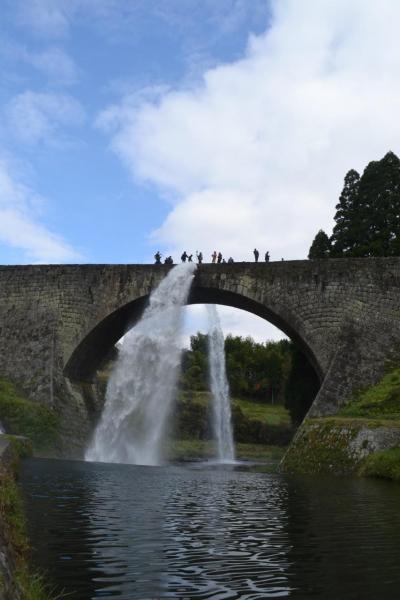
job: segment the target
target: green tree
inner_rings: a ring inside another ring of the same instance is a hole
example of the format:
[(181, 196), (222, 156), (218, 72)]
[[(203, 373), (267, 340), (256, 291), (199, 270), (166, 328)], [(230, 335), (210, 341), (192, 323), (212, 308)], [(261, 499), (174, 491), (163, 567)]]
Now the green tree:
[(329, 238), (323, 230), (319, 230), (314, 239), (310, 248), (308, 256), (309, 259), (318, 259), (329, 258), (331, 251), (331, 243)]
[(343, 190), (336, 208), (335, 223), (331, 240), (331, 256), (352, 256), (356, 257), (373, 256), (391, 256), (400, 254), (400, 159), (392, 152), (388, 152), (381, 160), (369, 162), (360, 178), (356, 171), (352, 170), (347, 173)]
[(340, 256), (351, 253), (361, 236), (361, 226), (362, 216), (359, 205), (359, 195), (360, 177), (357, 171), (351, 169), (344, 178), (344, 186), (337, 205), (336, 206), (335, 223), (331, 240), (332, 247), (331, 252), (331, 256)]
[(359, 211), (362, 216), (359, 238), (352, 252), (353, 256), (388, 256), (398, 254), (400, 233), (400, 160), (393, 152), (389, 152), (379, 161), (373, 161), (368, 164), (360, 180), (358, 206)]

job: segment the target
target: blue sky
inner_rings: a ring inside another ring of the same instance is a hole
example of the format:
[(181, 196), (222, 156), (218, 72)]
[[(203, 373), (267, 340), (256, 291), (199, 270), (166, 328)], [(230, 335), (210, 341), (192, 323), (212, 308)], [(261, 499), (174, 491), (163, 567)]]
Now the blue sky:
[(268, 8), (265, 2), (253, 1), (251, 11), (248, 3), (235, 0), (207, 1), (189, 0), (89, 1), (1, 0), (1, 39), (0, 50), (1, 72), (5, 74), (1, 88), (1, 155), (7, 164), (7, 172), (14, 182), (30, 189), (29, 195), (40, 196), (40, 207), (29, 207), (30, 222), (38, 223), (62, 239), (61, 247), (43, 251), (41, 245), (24, 248), (6, 239), (0, 246), (2, 263), (75, 261), (94, 262), (146, 262), (153, 256), (156, 246), (150, 238), (152, 231), (160, 226), (168, 214), (169, 206), (151, 182), (137, 181), (110, 148), (110, 140), (96, 124), (102, 111), (128, 94), (146, 97), (162, 90), (196, 85), (205, 69), (224, 61), (236, 60), (245, 50), (249, 32), (260, 33), (268, 23)]
[[(238, 260), (251, 260), (254, 244), (263, 252), (268, 249), (273, 260), (305, 258), (312, 239), (320, 227), (330, 233), (335, 206), (345, 173), (351, 168), (362, 170), (369, 161), (380, 157), (390, 149), (399, 153), (400, 41), (397, 30), (400, 14), (398, 0), (352, 0), (301, 0), (45, 0), (0, 0), (0, 260), (2, 264), (52, 262), (150, 262), (156, 249), (177, 258), (182, 251), (202, 250), (206, 258), (215, 249)], [(250, 333), (259, 339), (279, 335), (250, 317), (237, 317), (225, 308), (223, 325), (236, 333)]]

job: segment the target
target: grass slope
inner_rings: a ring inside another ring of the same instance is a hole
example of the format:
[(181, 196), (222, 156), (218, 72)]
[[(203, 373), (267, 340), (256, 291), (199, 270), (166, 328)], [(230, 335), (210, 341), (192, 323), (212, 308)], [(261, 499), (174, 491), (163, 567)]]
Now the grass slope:
[[(289, 413), (283, 405), (276, 404), (274, 405), (237, 398), (232, 398), (232, 404), (233, 408), (238, 407), (248, 419), (258, 420), (271, 425), (290, 425), (291, 422)], [(196, 403), (206, 407), (211, 404), (211, 393), (204, 391), (190, 391), (182, 393), (182, 397), (192, 403)]]
[(13, 384), (4, 378), (0, 378), (0, 419), (7, 431), (15, 435), (20, 435), (28, 437), (32, 442), (35, 449), (41, 451), (53, 448), (57, 439), (58, 421), (54, 412), (47, 407), (30, 401), (26, 399), (18, 392)]
[(386, 374), (377, 384), (359, 392), (340, 412), (340, 415), (347, 417), (372, 418), (376, 418), (396, 421), (400, 421), (400, 367)]
[[(19, 459), (29, 454), (29, 444), (24, 443), (20, 440), (13, 440), (11, 435), (6, 437), (12, 444), (12, 457), (5, 463), (0, 462), (0, 518), (3, 540), (12, 559), (14, 583), (19, 593), (18, 598), (25, 600), (56, 600), (55, 596), (50, 592), (41, 575), (32, 571), (28, 562), (29, 547), (24, 506), (20, 490), (15, 480)], [(0, 593), (2, 588), (0, 580)]]

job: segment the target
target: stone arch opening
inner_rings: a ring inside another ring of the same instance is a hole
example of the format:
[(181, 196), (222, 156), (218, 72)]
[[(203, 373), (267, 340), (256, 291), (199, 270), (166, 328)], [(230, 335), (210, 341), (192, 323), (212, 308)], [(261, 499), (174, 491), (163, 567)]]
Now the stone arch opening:
[[(95, 325), (91, 330), (78, 344), (67, 361), (64, 370), (64, 375), (74, 382), (88, 382), (92, 381), (99, 366), (103, 364), (113, 347), (139, 320), (148, 302), (149, 295), (145, 295), (125, 304), (112, 312)], [(187, 304), (218, 304), (240, 309), (249, 312), (266, 320), (275, 326), (296, 343), (308, 360), (321, 383), (323, 379), (323, 371), (317, 357), (307, 342), (296, 329), (295, 324), (291, 323), (264, 305), (240, 294), (218, 289), (193, 285)]]

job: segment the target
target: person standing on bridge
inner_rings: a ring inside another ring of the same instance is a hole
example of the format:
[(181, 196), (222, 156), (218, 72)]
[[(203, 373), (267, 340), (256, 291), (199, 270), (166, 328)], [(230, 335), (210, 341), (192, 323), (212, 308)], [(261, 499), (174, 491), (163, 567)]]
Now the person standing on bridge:
[(198, 262), (198, 264), (202, 264), (203, 258), (202, 252), (200, 252), (196, 251), (196, 255)]
[(161, 256), (162, 256), (160, 252), (158, 250), (154, 256), (155, 260), (155, 264), (161, 264)]
[(188, 257), (188, 262), (193, 262), (193, 254), (190, 254)]
[(270, 258), (269, 252), (268, 250), (265, 254), (265, 262), (269, 262)]
[(222, 261), (222, 254), (220, 251), (217, 256), (217, 262), (219, 265)]
[(181, 256), (181, 260), (182, 262), (186, 262), (186, 261), (188, 257), (187, 253), (186, 252), (185, 250)]
[(212, 263), (216, 263), (217, 255), (216, 251), (214, 249), (214, 251), (211, 256), (212, 258)]
[(255, 259), (256, 264), (258, 261), (259, 255), (259, 251), (255, 248), (253, 252)]

